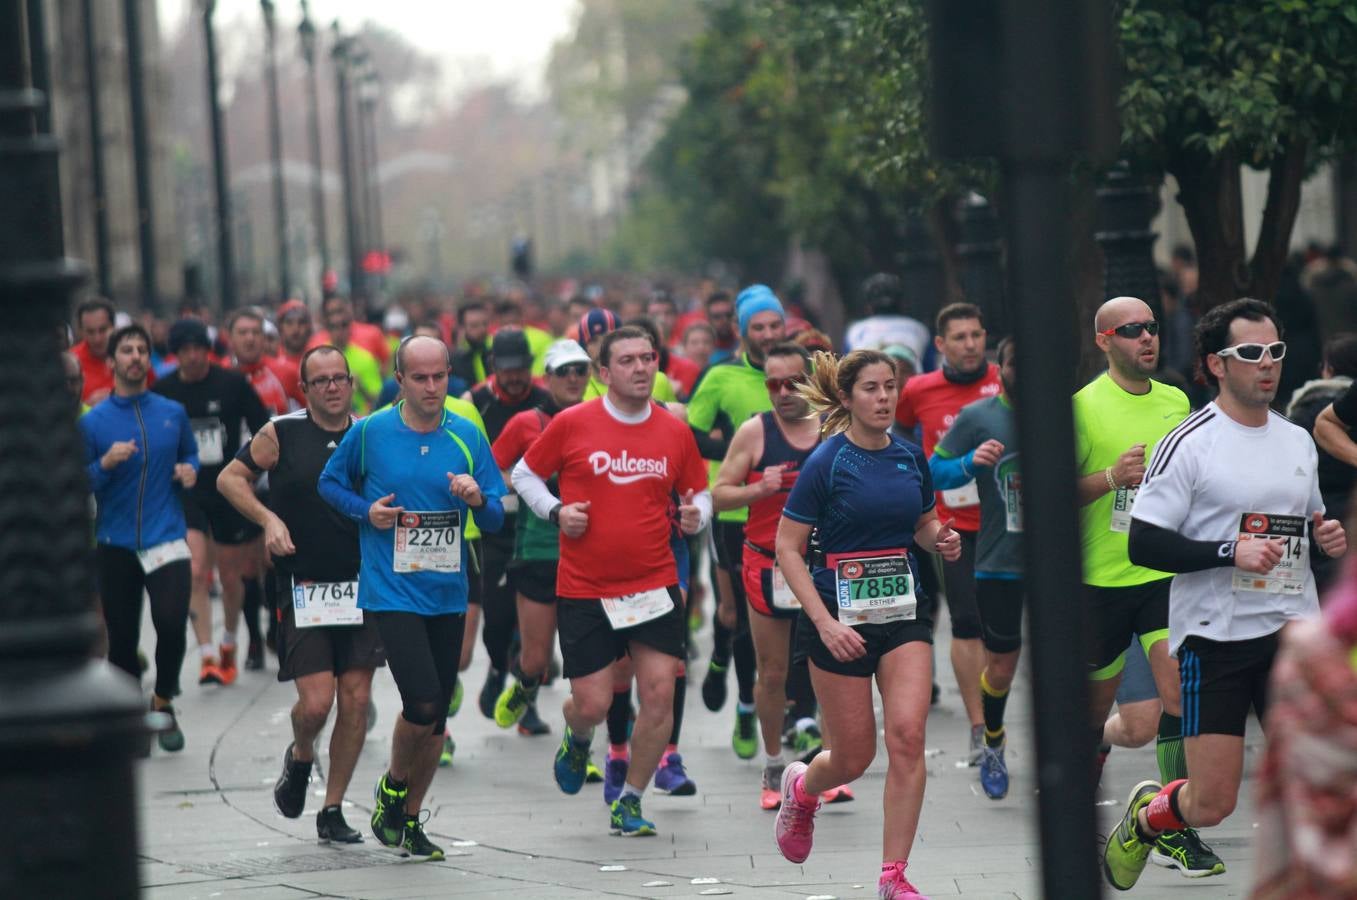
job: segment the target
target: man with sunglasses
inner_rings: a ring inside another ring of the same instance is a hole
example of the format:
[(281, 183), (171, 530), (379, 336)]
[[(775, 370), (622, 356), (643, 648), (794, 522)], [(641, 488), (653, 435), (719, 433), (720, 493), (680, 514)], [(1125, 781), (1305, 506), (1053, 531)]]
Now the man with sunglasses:
[[(1131, 563), (1127, 547), (1133, 506), (1147, 464), (1168, 433), (1189, 415), (1189, 401), (1180, 390), (1152, 378), (1159, 365), (1159, 325), (1148, 305), (1135, 297), (1118, 297), (1106, 301), (1094, 316), (1095, 342), (1106, 358), (1108, 369), (1074, 395), (1076, 458), (1080, 473), (1081, 541), (1086, 602), (1095, 634), (1085, 650), (1089, 681), (1091, 739), (1096, 747), (1104, 743), (1104, 726), (1123, 679), (1128, 652), (1145, 654), (1162, 704), (1155, 746), (1161, 777), (1165, 782), (1185, 776), (1178, 675), (1167, 645), (1171, 574)], [(1193, 878), (1224, 873), (1224, 865), (1192, 829), (1161, 835), (1154, 845), (1153, 860)]]
[(1286, 350), (1273, 309), (1260, 301), (1243, 298), (1209, 310), (1194, 329), (1201, 369), (1219, 394), (1215, 401), (1188, 417), (1162, 441), (1135, 501), (1129, 535), (1129, 557), (1133, 563), (1174, 574), (1170, 593), (1169, 648), (1178, 658), (1182, 698), (1184, 743), (1188, 774), (1164, 785), (1148, 780), (1133, 788), (1127, 810), (1105, 847), (1104, 874), (1117, 890), (1134, 886), (1158, 837), (1163, 833), (1218, 824), (1234, 810), (1243, 773), (1245, 724), (1251, 710), (1262, 720), (1279, 632), (1292, 619), (1318, 615), (1318, 599), (1309, 563), (1312, 552), (1335, 558), (1345, 554), (1347, 542), (1341, 523), (1324, 519), (1317, 474), (1317, 451), (1307, 432), (1271, 410)]
[[(556, 631), (556, 572), (560, 561), (559, 526), (527, 509), (518, 512), (512, 554), (507, 570), (508, 586), (515, 592), (520, 646), (513, 683), (504, 688), (495, 700), (493, 710), (495, 724), (506, 729), (518, 724), (523, 734), (534, 733), (520, 724), (529, 711), (536, 717), (535, 701), (550, 662)], [(580, 402), (590, 377), (590, 357), (576, 341), (567, 339), (554, 342), (545, 353), (546, 381), (550, 398), (537, 408), (520, 412), (510, 419), (492, 444), (492, 454), (507, 479), (515, 464), (538, 439), (554, 416)]]
[(712, 491), (715, 510), (748, 508), (742, 556), (742, 571), (758, 673), (754, 691), (755, 703), (765, 753), (761, 801), (762, 809), (774, 810), (781, 804), (781, 778), (787, 763), (782, 750), (782, 732), (787, 701), (792, 626), (800, 607), (776, 564), (773, 549), (783, 506), (802, 465), (820, 442), (820, 423), (797, 388), (806, 382), (810, 367), (810, 353), (796, 343), (776, 343), (766, 352), (764, 385), (774, 409), (747, 420), (736, 430)]
[[(263, 529), (265, 547), (273, 559), (277, 595), (289, 600), (280, 604), (279, 681), (294, 681), (298, 698), (291, 711), (292, 741), (284, 753), (282, 773), (273, 789), (276, 808), (287, 818), (298, 818), (303, 811), (319, 734), (336, 702), (339, 710), (330, 740), (324, 803), (315, 820), (320, 840), (359, 843), (362, 836), (344, 821), (342, 803), (365, 739), (368, 702), (375, 668), (385, 664), (381, 640), (370, 617), (357, 608), (358, 526), (324, 501), (316, 488), (319, 476), (352, 424), (352, 377), (341, 349), (323, 344), (304, 353), (300, 368), (305, 408), (271, 419), (238, 453), (217, 478), (218, 491), (242, 514)], [(254, 483), (266, 471), (271, 482), (268, 507), (255, 494)]]
[[(965, 405), (998, 395), (1001, 389), (999, 367), (985, 358), (987, 334), (980, 308), (968, 303), (953, 303), (942, 308), (936, 315), (934, 345), (943, 360), (940, 368), (905, 381), (896, 411), (896, 424), (909, 431), (918, 428), (924, 452), (930, 457)], [(973, 478), (957, 488), (937, 492), (938, 516), (952, 519), (952, 527), (961, 535), (962, 553), (956, 562), (940, 562), (951, 624), (950, 661), (970, 726), (968, 764), (978, 766), (984, 750), (984, 722), (979, 679), (986, 663), (976, 596), (975, 569), (976, 544), (981, 521), (979, 492)]]
[[(740, 292), (734, 305), (744, 352), (710, 368), (695, 390), (688, 404), (687, 417), (703, 456), (711, 461), (710, 474), (713, 483), (734, 431), (747, 420), (773, 408), (764, 380), (764, 365), (769, 348), (785, 339), (785, 312), (779, 299), (768, 286), (754, 283)], [(757, 755), (759, 742), (754, 693), (756, 662), (749, 626), (741, 562), (747, 509), (737, 508), (721, 512), (711, 531), (714, 547), (713, 586), (718, 594), (718, 613), (714, 622), (714, 647), (702, 688), (703, 703), (713, 713), (723, 707), (727, 695), (726, 675), (733, 658), (738, 690), (732, 747), (738, 758), (751, 759)], [(718, 441), (711, 432), (718, 430), (725, 438)]]

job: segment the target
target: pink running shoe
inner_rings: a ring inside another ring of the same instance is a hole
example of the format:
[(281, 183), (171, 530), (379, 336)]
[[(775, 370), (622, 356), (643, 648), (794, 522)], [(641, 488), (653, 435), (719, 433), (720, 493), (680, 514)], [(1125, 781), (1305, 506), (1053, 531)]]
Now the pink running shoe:
[(880, 878), (878, 884), (878, 900), (927, 900), (927, 898), (914, 887), (905, 876), (904, 872), (907, 864), (906, 860), (883, 864)]
[(803, 863), (811, 851), (813, 840), (814, 817), (820, 806), (818, 798), (813, 806), (797, 800), (796, 782), (802, 778), (808, 767), (804, 762), (792, 762), (784, 770), (781, 781), (781, 805), (775, 825), (775, 841), (782, 855), (793, 863)]

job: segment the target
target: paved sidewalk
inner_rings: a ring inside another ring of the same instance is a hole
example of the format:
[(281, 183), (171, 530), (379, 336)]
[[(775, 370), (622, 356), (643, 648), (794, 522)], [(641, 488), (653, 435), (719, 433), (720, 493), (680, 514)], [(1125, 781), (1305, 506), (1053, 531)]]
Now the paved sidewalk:
[[(273, 807), (271, 793), (290, 734), (291, 684), (277, 684), (273, 658), (264, 673), (244, 672), (232, 687), (198, 688), (196, 655), (190, 650), (179, 707), (188, 747), (175, 756), (158, 751), (137, 766), (143, 884), (147, 898), (254, 900), (302, 898), (531, 897), (688, 897), (710, 895), (817, 898), (874, 897), (879, 864), (884, 750), (866, 776), (853, 786), (860, 800), (824, 808), (818, 817), (815, 852), (802, 866), (783, 861), (772, 842), (773, 815), (757, 808), (760, 762), (739, 761), (730, 748), (734, 695), (720, 714), (710, 714), (701, 704), (695, 673), (689, 695), (681, 750), (699, 793), (689, 798), (646, 795), (645, 810), (661, 831), (659, 837), (628, 840), (610, 836), (600, 785), (588, 785), (574, 798), (560, 793), (551, 776), (551, 760), (559, 738), (564, 682), (542, 690), (539, 706), (554, 735), (534, 739), (499, 730), (475, 708), (485, 671), (483, 647), (477, 647), (477, 660), (466, 676), (466, 703), (451, 724), (457, 747), (455, 766), (438, 772), (429, 799), (428, 834), (449, 852), (443, 862), (410, 862), (378, 847), (367, 828), (373, 784), (385, 767), (398, 696), (388, 672), (379, 670), (373, 690), (380, 716), (358, 765), (345, 812), (350, 824), (362, 830), (368, 842), (355, 847), (330, 847), (316, 842), (314, 819), (323, 794), (317, 779), (302, 819), (286, 820)], [(943, 698), (929, 719), (927, 797), (909, 875), (932, 898), (1039, 898), (1028, 682), (1020, 677), (1010, 708), (1012, 790), (1006, 800), (992, 803), (980, 793), (974, 770), (957, 766), (968, 731), (949, 671), (942, 673)], [(1247, 897), (1253, 816), (1248, 784), (1232, 819), (1205, 835), (1230, 869), (1222, 876), (1194, 882), (1150, 865), (1132, 897)], [(1113, 753), (1104, 775), (1100, 814), (1105, 832), (1120, 813), (1131, 784), (1157, 773), (1152, 747)], [(1249, 769), (1261, 750), (1255, 722), (1251, 735)], [(1083, 736), (1079, 715), (1071, 712), (1071, 736)], [(936, 658), (947, 661), (944, 623)], [(325, 767), (328, 730), (321, 739), (320, 769)], [(605, 747), (602, 730), (594, 742), (599, 760)]]

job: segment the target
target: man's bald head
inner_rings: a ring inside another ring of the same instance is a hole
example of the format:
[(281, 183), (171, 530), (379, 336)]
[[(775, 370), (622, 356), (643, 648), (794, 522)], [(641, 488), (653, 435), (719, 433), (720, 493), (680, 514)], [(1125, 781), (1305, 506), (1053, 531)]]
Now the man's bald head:
[(404, 372), (416, 365), (436, 365), (440, 359), (450, 368), (450, 356), (446, 344), (441, 340), (428, 335), (415, 335), (406, 339), (399, 345), (396, 355), (396, 372)]
[(1095, 313), (1094, 326), (1096, 332), (1102, 332), (1130, 322), (1140, 322), (1153, 320), (1154, 316), (1149, 306), (1141, 299), (1129, 296), (1122, 296), (1107, 300)]

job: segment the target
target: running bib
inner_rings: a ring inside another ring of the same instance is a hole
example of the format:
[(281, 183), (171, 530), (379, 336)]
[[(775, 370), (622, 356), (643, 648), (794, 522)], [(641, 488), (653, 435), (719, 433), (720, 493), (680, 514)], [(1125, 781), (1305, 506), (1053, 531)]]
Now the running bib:
[(782, 610), (799, 610), (802, 606), (787, 583), (784, 576), (779, 567), (775, 562), (771, 570), (771, 591), (770, 604), (772, 608)]
[(977, 506), (980, 502), (976, 481), (973, 479), (966, 484), (956, 488), (942, 491), (941, 496), (944, 505), (952, 509), (963, 509)]
[(319, 582), (298, 580), (293, 578), (294, 619), (297, 628), (304, 628), (343, 625), (363, 625), (363, 611), (357, 607), (358, 580), (343, 582)]
[(393, 572), (406, 573), (427, 571), (453, 573), (461, 571), (460, 546), (460, 511), (409, 511), (401, 513), (394, 531)]
[(226, 431), (223, 423), (215, 417), (190, 419), (190, 426), (197, 444), (200, 465), (213, 466), (223, 463)]
[(186, 539), (180, 539), (168, 541), (137, 552), (137, 556), (144, 573), (148, 575), (173, 562), (190, 559), (191, 555)]
[(609, 621), (615, 631), (631, 627), (660, 618), (670, 612), (674, 607), (674, 601), (666, 588), (656, 588), (651, 590), (610, 598), (602, 598), (600, 602)]
[(1021, 474), (1015, 471), (1011, 471), (1003, 476), (1001, 483), (1006, 509), (1006, 530), (1010, 533), (1023, 533), (1023, 502), (1021, 480)]
[(1298, 516), (1246, 513), (1241, 518), (1238, 540), (1241, 545), (1246, 541), (1264, 539), (1280, 539), (1285, 541), (1283, 554), (1280, 561), (1269, 573), (1262, 575), (1235, 570), (1232, 581), (1233, 588), (1239, 590), (1297, 595), (1304, 592), (1309, 566), (1309, 539), (1306, 532), (1306, 518)]
[(872, 555), (834, 554), (827, 560), (834, 569), (840, 622), (847, 625), (879, 624), (916, 618), (917, 601), (906, 550), (884, 550)]
[(1138, 487), (1118, 488), (1114, 493), (1110, 521), (1110, 531), (1120, 533), (1128, 533), (1130, 528), (1132, 508), (1138, 491)]

